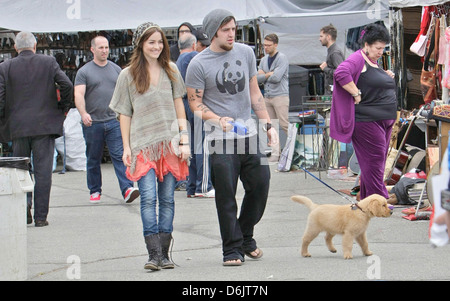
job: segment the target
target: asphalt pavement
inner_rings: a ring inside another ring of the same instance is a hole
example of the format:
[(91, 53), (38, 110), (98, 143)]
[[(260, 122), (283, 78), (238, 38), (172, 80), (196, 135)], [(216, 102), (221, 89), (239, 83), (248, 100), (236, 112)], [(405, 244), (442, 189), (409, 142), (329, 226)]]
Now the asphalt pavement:
[[(449, 246), (434, 248), (429, 243), (428, 234), (429, 220), (410, 221), (402, 218), (401, 206), (396, 207), (392, 216), (388, 218), (372, 218), (367, 233), (370, 248), (375, 255), (368, 257), (364, 256), (356, 242), (353, 249), (353, 259), (343, 260), (340, 236), (333, 238), (338, 253), (330, 253), (327, 249), (322, 234), (311, 243), (309, 250), (313, 257), (303, 258), (299, 251), (308, 213), (307, 208), (290, 200), (290, 196), (297, 194), (306, 195), (317, 203), (350, 204), (349, 202), (303, 171), (287, 172), (277, 172), (275, 166), (271, 166), (271, 179), (269, 197), (265, 213), (255, 229), (255, 239), (265, 255), (259, 260), (246, 259), (244, 265), (237, 267), (222, 267), (221, 242), (214, 199), (198, 198), (187, 198), (185, 191), (175, 191), (174, 242), (171, 253), (176, 266), (173, 270), (150, 271), (143, 268), (148, 257), (142, 233), (139, 198), (129, 205), (123, 202), (111, 162), (102, 164), (103, 182), (101, 204), (90, 204), (85, 171), (68, 171), (62, 175), (60, 165), (53, 175), (50, 209), (48, 218), (49, 226), (38, 228), (31, 224), (27, 226), (27, 281), (180, 281), (184, 287), (176, 293), (196, 294), (195, 287), (188, 286), (191, 281), (213, 281), (218, 283), (241, 282), (263, 283), (283, 281), (305, 281), (450, 280)], [(330, 180), (324, 171), (314, 174), (335, 189), (351, 189), (354, 184), (354, 177), (343, 180)], [(236, 199), (240, 202), (243, 196), (243, 189), (240, 183)]]

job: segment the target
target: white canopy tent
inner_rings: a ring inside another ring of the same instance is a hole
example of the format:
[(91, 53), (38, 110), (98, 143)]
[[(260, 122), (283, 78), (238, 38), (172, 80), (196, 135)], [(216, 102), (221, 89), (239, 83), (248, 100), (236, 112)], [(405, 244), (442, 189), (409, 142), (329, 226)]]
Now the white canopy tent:
[(204, 16), (214, 8), (222, 8), (230, 10), (235, 16), (238, 21), (257, 20), (264, 34), (275, 32), (280, 35), (280, 51), (286, 52), (291, 64), (320, 64), (326, 55), (326, 49), (319, 44), (318, 37), (320, 28), (332, 22), (339, 30), (339, 42), (344, 43), (344, 33), (346, 29), (370, 23), (379, 19), (386, 19), (388, 12), (387, 0), (346, 0), (342, 1), (330, 0), (201, 0), (190, 1), (180, 0), (155, 1), (117, 0), (55, 0), (51, 1), (41, 0), (0, 0), (0, 7), (2, 14), (0, 21), (0, 27), (18, 31), (30, 31), (35, 33), (70, 32), (125, 29), (133, 29), (143, 22), (152, 21), (163, 27), (176, 27), (180, 24), (187, 21), (196, 26), (201, 26)]
[(222, 8), (230, 10), (238, 21), (256, 20), (262, 31), (262, 35), (274, 32), (280, 36), (279, 50), (287, 54), (291, 64), (320, 64), (326, 56), (326, 48), (321, 46), (318, 40), (320, 28), (331, 23), (338, 29), (338, 45), (344, 50), (345, 34), (346, 30), (380, 20), (388, 22), (389, 6), (401, 7), (415, 5), (430, 5), (439, 4), (446, 1), (380, 0), (215, 0), (197, 0), (193, 1), (179, 0), (152, 1), (118, 0), (0, 0), (0, 9), (2, 13), (0, 20), (0, 27), (16, 31), (29, 31), (37, 33), (95, 31), (102, 30), (133, 29), (143, 22), (152, 21), (163, 27), (175, 27), (186, 21), (196, 26), (201, 26), (204, 16), (213, 9)]
[(346, 35), (348, 29), (365, 25), (380, 20), (384, 22), (387, 27), (391, 26), (390, 9), (418, 6), (428, 6), (448, 3), (450, 6), (450, 1), (440, 0), (350, 0), (346, 1), (334, 0), (288, 0), (286, 1), (264, 1), (264, 8), (260, 8), (258, 22), (263, 30), (263, 35), (274, 31), (280, 38), (279, 50), (287, 55), (291, 64), (308, 65), (317, 65), (323, 62), (326, 57), (326, 48), (321, 46), (318, 37), (320, 28), (331, 23), (338, 29), (337, 45), (344, 51), (346, 57), (352, 52), (345, 47)]
[[(362, 26), (382, 19), (385, 23), (389, 23), (389, 5), (387, 0), (356, 0), (344, 1), (324, 0), (320, 1), (296, 0), (276, 2), (278, 6), (278, 10), (273, 9), (265, 18), (263, 14), (258, 20), (263, 31), (264, 35), (271, 32), (276, 32), (280, 39), (279, 50), (287, 55), (291, 64), (308, 65), (319, 65), (325, 60), (327, 52), (326, 48), (321, 46), (319, 39), (319, 33), (321, 28), (331, 23), (337, 28), (338, 36), (336, 42), (340, 49), (344, 50), (346, 56), (352, 52), (346, 50), (345, 43), (347, 30), (351, 28)], [(270, 1), (272, 5), (275, 5), (275, 1)]]
[[(197, 0), (188, 2), (184, 0), (150, 1), (122, 0), (55, 0), (51, 1), (41, 0), (0, 0), (2, 15), (0, 22), (0, 27), (15, 30), (25, 30), (35, 32), (68, 32), (102, 30), (125, 29), (135, 28), (143, 22), (152, 21), (163, 27), (174, 27), (186, 21), (196, 25), (200, 25), (205, 15), (214, 8), (224, 8), (230, 10), (238, 20), (254, 19), (260, 17), (267, 18), (268, 23), (284, 31), (296, 28), (302, 32), (311, 32), (317, 29), (316, 20), (332, 20), (341, 27), (355, 27), (378, 16), (377, 8), (382, 9), (384, 15), (388, 9), (387, 0), (250, 0)], [(286, 20), (294, 21), (296, 25), (292, 26)]]
[(2, 14), (0, 21), (0, 27), (22, 31), (29, 31), (37, 33), (50, 32), (70, 32), (104, 30), (132, 29), (145, 22), (152, 21), (162, 27), (175, 27), (186, 21), (196, 25), (201, 24), (204, 16), (213, 8), (222, 8), (229, 9), (233, 7), (238, 8), (233, 11), (238, 19), (246, 19), (246, 10), (242, 8), (244, 1), (238, 0), (219, 1), (215, 0), (197, 0), (193, 1), (177, 0), (155, 1), (117, 0), (30, 0), (0, 0), (0, 7)]

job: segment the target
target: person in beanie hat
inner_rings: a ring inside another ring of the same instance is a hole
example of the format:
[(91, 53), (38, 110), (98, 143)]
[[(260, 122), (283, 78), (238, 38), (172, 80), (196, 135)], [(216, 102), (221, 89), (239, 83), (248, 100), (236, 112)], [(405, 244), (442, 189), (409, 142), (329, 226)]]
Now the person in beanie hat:
[[(271, 121), (256, 79), (257, 72), (254, 52), (249, 46), (235, 42), (236, 22), (232, 13), (223, 9), (216, 9), (207, 14), (203, 21), (203, 29), (210, 39), (210, 46), (195, 56), (191, 61), (186, 74), (186, 86), (191, 110), (205, 121), (205, 133), (211, 160), (212, 181), (216, 191), (215, 198), (222, 240), (223, 266), (235, 266), (243, 264), (245, 255), (258, 260), (264, 253), (258, 248), (253, 237), (254, 228), (263, 215), (267, 201), (270, 177), (266, 156), (262, 154), (258, 146), (257, 127), (251, 116), (252, 109), (266, 129), (262, 140), (269, 138), (269, 145), (278, 141), (278, 135), (275, 129), (271, 127)], [(238, 218), (236, 197), (237, 185), (239, 178), (243, 183), (245, 193)], [(240, 130), (233, 131), (233, 123), (241, 124)]]
[(119, 117), (124, 149), (122, 160), (127, 167), (126, 174), (130, 180), (137, 181), (140, 192), (141, 204), (141, 215), (143, 226), (143, 233), (149, 256), (144, 268), (154, 270), (174, 268), (174, 264), (169, 260), (168, 253), (172, 238), (174, 211), (174, 189), (177, 181), (185, 180), (188, 173), (187, 161), (190, 155), (189, 138), (187, 131), (186, 117), (182, 98), (185, 93), (185, 87), (182, 77), (175, 64), (170, 61), (169, 46), (163, 32), (159, 26), (150, 22), (140, 25), (134, 33), (133, 42), (134, 48), (130, 63), (119, 75), (113, 96), (111, 100), (110, 107)]
[[(180, 25), (177, 30), (177, 38), (180, 39), (184, 34), (189, 33), (193, 34), (194, 36), (196, 33), (195, 28), (189, 22), (185, 22), (181, 24)], [(180, 51), (178, 43), (176, 43), (170, 47), (170, 59), (174, 62), (176, 63), (180, 54)]]

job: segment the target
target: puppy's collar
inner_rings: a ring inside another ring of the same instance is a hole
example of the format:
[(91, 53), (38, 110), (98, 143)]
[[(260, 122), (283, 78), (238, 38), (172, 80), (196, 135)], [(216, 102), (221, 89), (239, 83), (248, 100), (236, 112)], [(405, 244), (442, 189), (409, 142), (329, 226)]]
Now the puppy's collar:
[(354, 203), (353, 202), (351, 206), (350, 206), (352, 210), (354, 210), (358, 209), (362, 211), (364, 213), (365, 213), (363, 209), (355, 202)]

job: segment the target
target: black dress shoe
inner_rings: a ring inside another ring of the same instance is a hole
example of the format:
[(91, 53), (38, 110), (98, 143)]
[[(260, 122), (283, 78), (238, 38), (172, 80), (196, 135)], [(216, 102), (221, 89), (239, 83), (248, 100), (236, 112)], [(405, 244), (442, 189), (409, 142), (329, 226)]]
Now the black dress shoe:
[(35, 220), (35, 227), (41, 227), (48, 226), (48, 224), (49, 224), (47, 220)]

